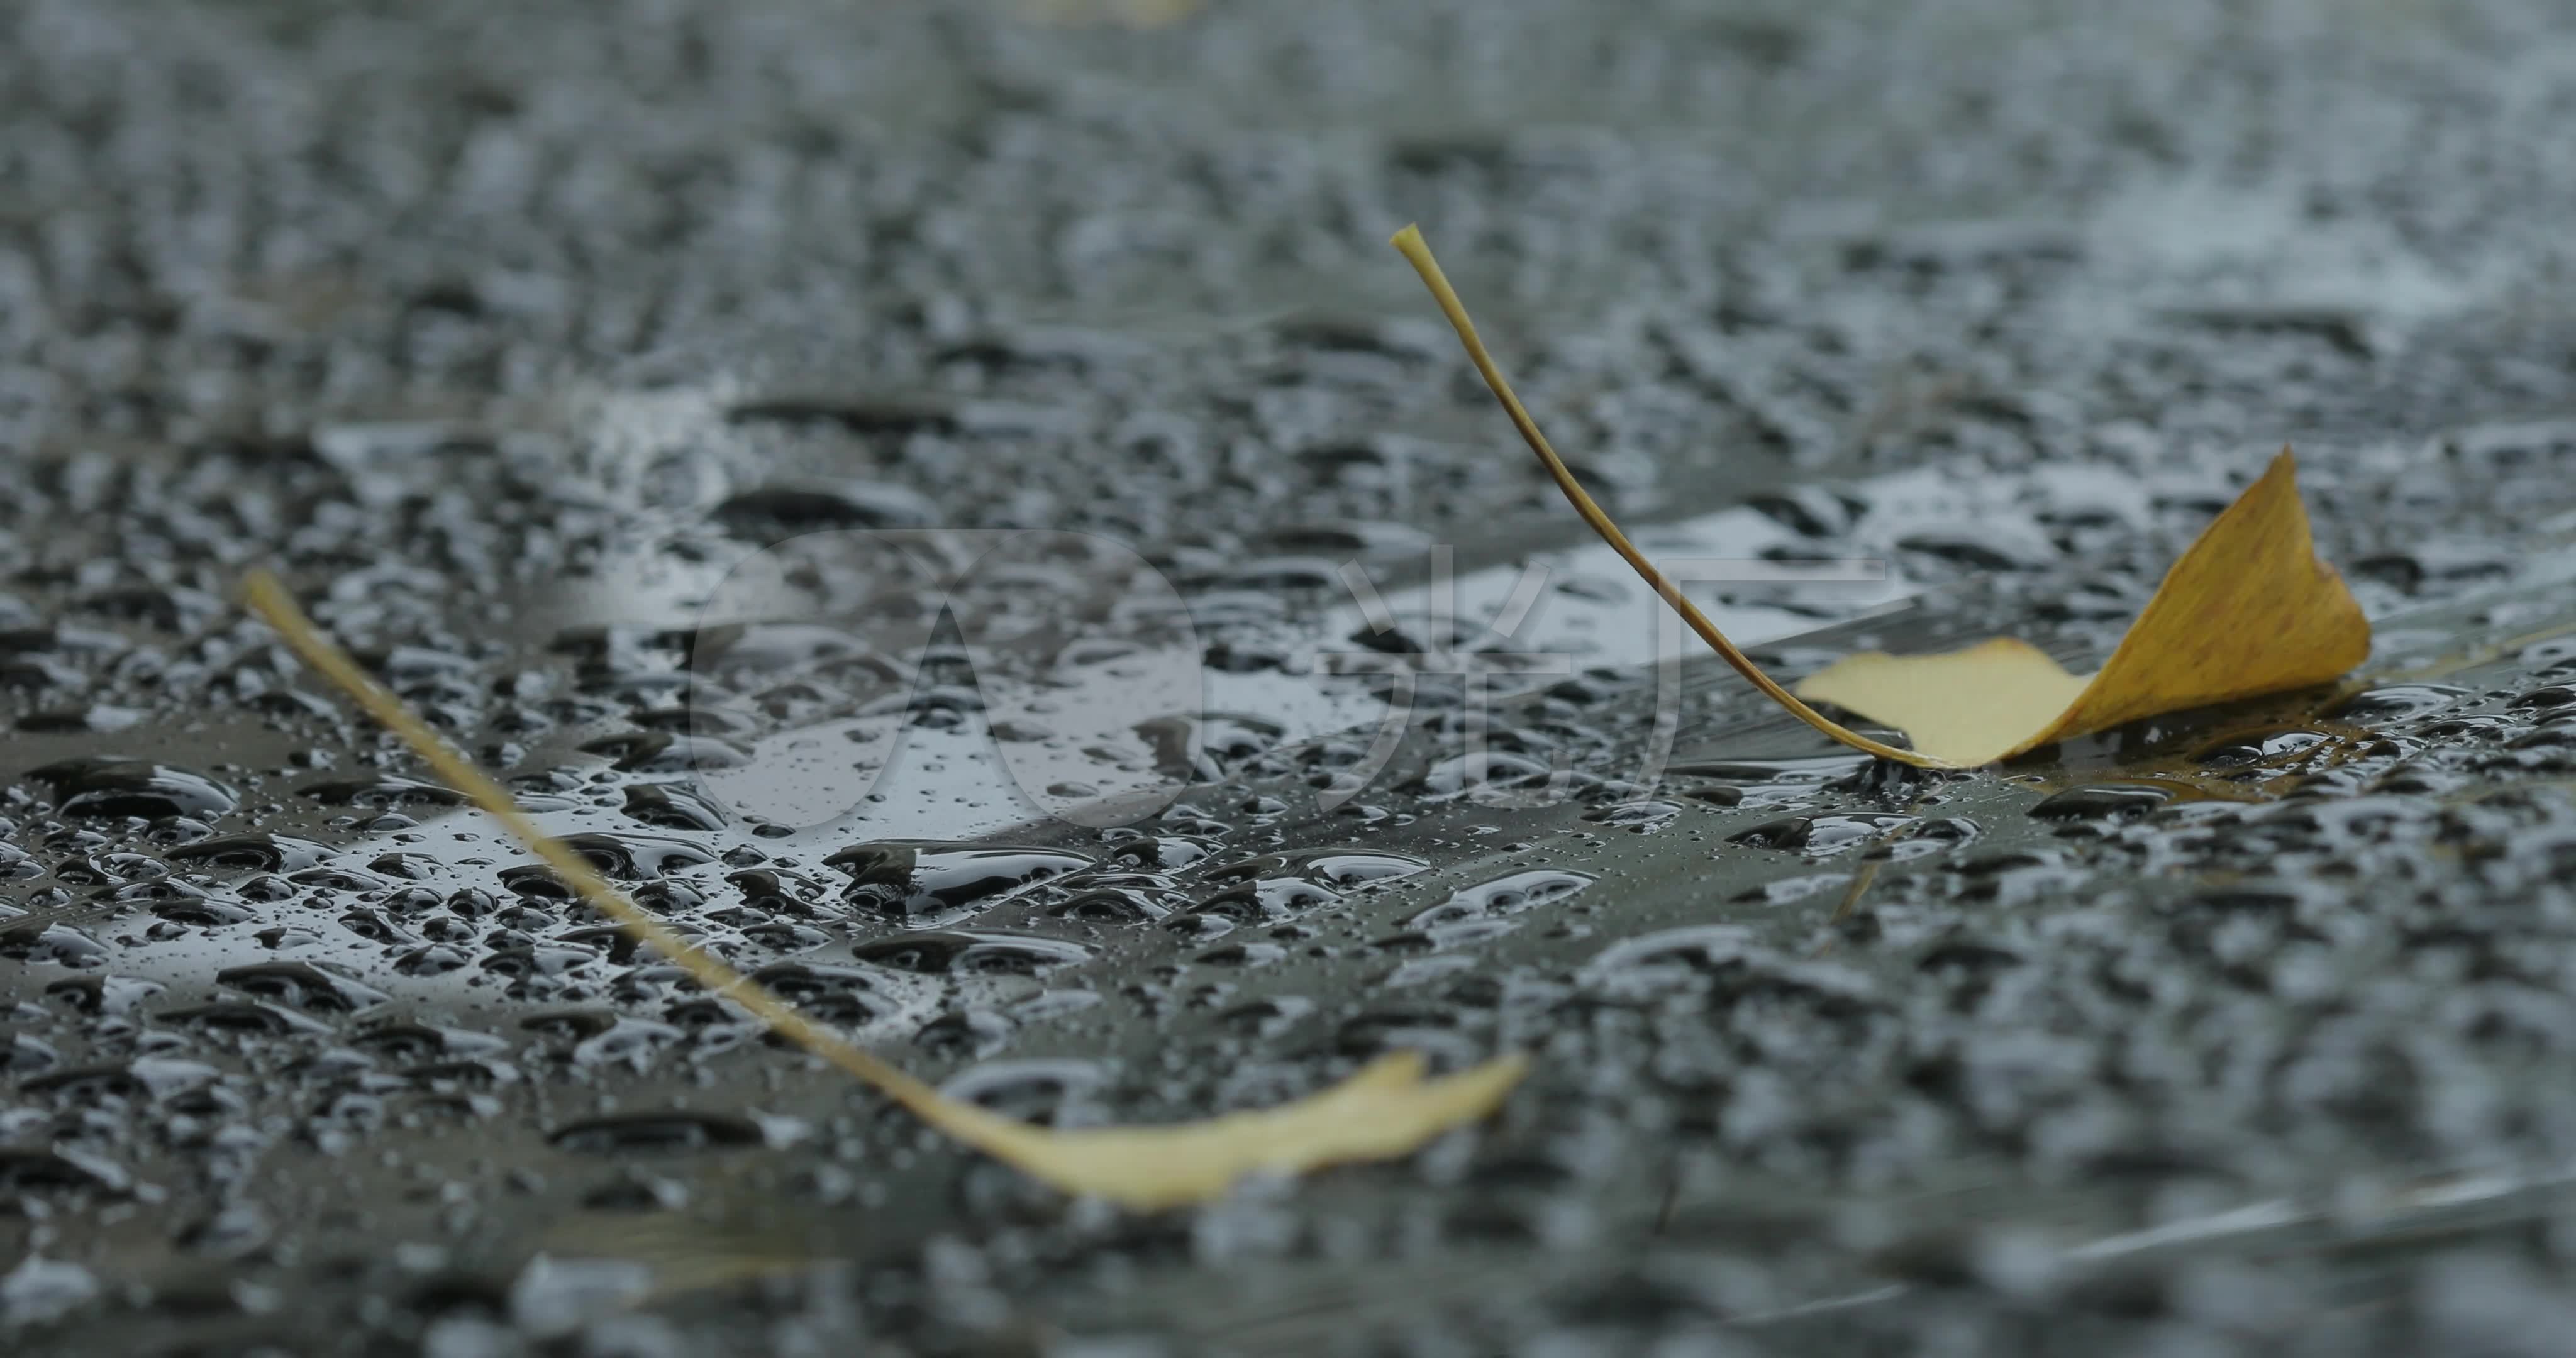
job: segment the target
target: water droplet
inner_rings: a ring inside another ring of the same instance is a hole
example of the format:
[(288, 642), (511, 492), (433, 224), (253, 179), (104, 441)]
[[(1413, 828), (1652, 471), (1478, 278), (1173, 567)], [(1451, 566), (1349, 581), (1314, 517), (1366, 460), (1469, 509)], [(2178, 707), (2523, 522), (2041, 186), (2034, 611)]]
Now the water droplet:
[(216, 982), (251, 995), (311, 1012), (351, 1013), (388, 1002), (389, 996), (309, 962), (268, 962), (230, 968), (217, 972)]
[(2335, 739), (2331, 734), (2305, 729), (2233, 735), (2211, 743), (2194, 752), (2192, 757), (2205, 767), (2236, 768), (2265, 763), (2312, 749)]
[(1862, 844), (1883, 831), (1913, 822), (1913, 816), (1889, 813), (1832, 813), (1788, 818), (1767, 822), (1729, 836), (1728, 843), (1820, 856), (1844, 852)]
[(1425, 774), (1402, 787), (1407, 792), (1427, 797), (1455, 797), (1475, 789), (1516, 787), (1547, 779), (1551, 771), (1547, 764), (1527, 756), (1501, 751), (1482, 751), (1450, 757), (1433, 765)]
[(2326, 715), (2332, 718), (2359, 723), (2403, 721), (2419, 718), (2451, 707), (2469, 697), (2467, 689), (2441, 684), (2414, 683), (2377, 686), (2357, 694), (2334, 707)]
[(679, 734), (667, 731), (641, 731), (608, 736), (588, 741), (579, 747), (583, 752), (608, 757), (618, 771), (660, 774), (684, 773), (735, 768), (747, 763), (752, 755), (742, 745), (717, 737)]
[(934, 504), (914, 490), (892, 483), (843, 480), (771, 483), (736, 495), (716, 507), (715, 516), (735, 533), (757, 538), (782, 530), (809, 531), (820, 528), (918, 528), (930, 526), (940, 517)]
[(279, 1037), (327, 1035), (332, 1031), (329, 1026), (282, 1007), (250, 1001), (220, 1001), (215, 1003), (162, 1012), (157, 1021), (174, 1026), (204, 1031)]
[(853, 846), (826, 857), (823, 864), (847, 873), (852, 879), (844, 897), (855, 905), (919, 922), (951, 922), (1026, 885), (1092, 866), (1093, 859), (1066, 850), (980, 846), (929, 841), (880, 841)]
[(1669, 766), (1668, 776), (1705, 785), (1683, 789), (1686, 796), (1716, 805), (1772, 805), (1809, 796), (1868, 771), (1876, 761), (1866, 754), (1851, 753), (1785, 758), (1756, 758), (1687, 762)]
[(89, 703), (81, 706), (40, 711), (20, 717), (16, 724), (18, 729), (33, 733), (110, 733), (131, 728), (146, 720), (150, 714), (143, 709), (106, 703)]
[(559, 1149), (580, 1155), (683, 1153), (719, 1148), (758, 1147), (768, 1144), (762, 1125), (746, 1117), (704, 1111), (675, 1109), (618, 1113), (567, 1124), (549, 1133), (548, 1140)]
[(318, 801), (344, 806), (378, 808), (409, 806), (449, 807), (462, 805), (465, 799), (454, 791), (438, 784), (384, 775), (373, 779), (319, 782), (298, 789), (299, 795)]
[(52, 763), (30, 771), (27, 776), (53, 786), (60, 811), (65, 815), (155, 818), (175, 816), (211, 817), (232, 810), (239, 798), (232, 789), (204, 775), (176, 767), (136, 759), (84, 757)]
[(1091, 951), (1080, 944), (1032, 935), (991, 931), (922, 931), (871, 942), (854, 949), (854, 956), (863, 962), (923, 974), (985, 974), (1031, 975), (1088, 960)]
[(2176, 800), (2184, 790), (2177, 784), (2143, 780), (2108, 780), (2066, 788), (2030, 807), (2028, 814), (2038, 819), (2070, 820), (2126, 819), (2141, 816)]
[(885, 974), (864, 968), (784, 961), (754, 971), (753, 979), (818, 1021), (848, 1027), (870, 1024), (904, 1011), (909, 1001), (889, 987)]
[(558, 841), (578, 854), (602, 875), (629, 882), (714, 862), (714, 855), (699, 847), (679, 840), (637, 835), (589, 832), (560, 835)]
[(672, 783), (630, 784), (624, 791), (624, 813), (630, 818), (648, 825), (705, 832), (721, 830), (726, 825), (726, 817), (715, 803), (692, 785)]
[(1679, 803), (1657, 800), (1623, 802), (1587, 811), (1583, 817), (1586, 821), (1644, 832), (1662, 828), (1680, 815), (1684, 808)]
[(1513, 873), (1458, 890), (1443, 902), (1404, 920), (1405, 928), (1419, 930), (1486, 917), (1511, 914), (1573, 897), (1592, 885), (1596, 878), (1590, 874), (1560, 869), (1534, 869)]
[(259, 832), (206, 840), (169, 850), (166, 857), (175, 862), (191, 863), (216, 868), (251, 869), (266, 872), (293, 872), (316, 866), (332, 855), (332, 848), (314, 841), (273, 834)]

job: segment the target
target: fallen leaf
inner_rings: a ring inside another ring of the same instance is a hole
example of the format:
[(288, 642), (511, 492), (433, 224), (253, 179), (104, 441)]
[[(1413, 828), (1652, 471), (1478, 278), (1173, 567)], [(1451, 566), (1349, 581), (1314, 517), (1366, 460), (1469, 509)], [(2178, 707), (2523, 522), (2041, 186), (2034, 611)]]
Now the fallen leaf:
[[(1923, 767), (1975, 767), (2062, 739), (2177, 710), (2320, 684), (2344, 674), (2368, 655), (2370, 626), (2337, 572), (2316, 557), (2289, 450), (2211, 524), (2174, 566), (2102, 670), (2088, 677), (2071, 674), (2033, 646), (2002, 637), (1949, 653), (1903, 657), (1874, 653), (1846, 657), (1787, 691), (1751, 662), (1633, 546), (1573, 477), (1504, 380), (1416, 227), (1408, 226), (1391, 241), (1424, 279), (1492, 393), (1578, 513), (1725, 661), (1791, 713), (1840, 742), (1879, 756)], [(1852, 731), (1818, 712), (1801, 699), (1827, 703), (1906, 732), (1913, 749), (1897, 749)]]
[(1870, 653), (1846, 657), (1798, 684), (1797, 693), (1906, 730), (1917, 749), (1963, 766), (1990, 763), (2064, 739), (2158, 714), (2325, 683), (2359, 665), (2369, 652), (2370, 626), (2339, 574), (2314, 554), (2310, 526), (2296, 486), (2295, 458), (2285, 449), (2260, 478), (2210, 524), (2173, 567), (2100, 672), (2079, 677), (2026, 643), (2002, 637), (1956, 652), (1915, 657)]
[(242, 598), (300, 657), (407, 744), (448, 784), (500, 823), (621, 930), (670, 959), (710, 992), (731, 998), (779, 1033), (889, 1097), (928, 1124), (1064, 1192), (1099, 1197), (1139, 1210), (1156, 1210), (1214, 1198), (1247, 1173), (1296, 1173), (1329, 1165), (1392, 1158), (1492, 1112), (1526, 1073), (1526, 1058), (1514, 1053), (1451, 1075), (1427, 1079), (1424, 1055), (1407, 1049), (1380, 1058), (1341, 1083), (1297, 1103), (1174, 1126), (1052, 1130), (1020, 1123), (939, 1094), (934, 1088), (798, 1013), (785, 1002), (675, 933), (600, 876), (583, 857), (544, 832), (500, 785), (433, 733), (401, 700), (378, 684), (318, 630), (274, 576), (259, 570), (243, 581)]

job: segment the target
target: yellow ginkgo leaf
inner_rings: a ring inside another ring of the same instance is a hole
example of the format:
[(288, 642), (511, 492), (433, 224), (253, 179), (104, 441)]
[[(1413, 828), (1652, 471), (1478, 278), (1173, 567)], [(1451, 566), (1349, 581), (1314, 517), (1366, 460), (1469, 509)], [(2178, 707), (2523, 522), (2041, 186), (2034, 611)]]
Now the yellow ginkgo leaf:
[(2370, 626), (2339, 574), (2314, 554), (2309, 523), (2297, 490), (2294, 457), (2285, 449), (2257, 481), (2211, 523), (2173, 567), (2101, 671), (2074, 676), (2032, 646), (2006, 637), (1937, 655), (1901, 656), (1871, 653), (1846, 657), (1797, 685), (1796, 693), (1905, 730), (1918, 750), (1962, 766), (1990, 763), (2057, 741), (2158, 714), (2329, 682), (2359, 664), (2369, 651)]
[[(2350, 670), (2369, 652), (2369, 625), (2338, 574), (2316, 556), (2288, 451), (2205, 531), (2172, 570), (2101, 672), (2074, 676), (2026, 642), (2001, 637), (1949, 654), (1903, 657), (1874, 653), (1846, 658), (1800, 683), (1793, 693), (1758, 668), (1627, 539), (1556, 454), (1503, 377), (1417, 228), (1409, 225), (1391, 240), (1428, 286), (1475, 366), (1521, 435), (1577, 512), (1731, 666), (1792, 714), (1847, 746), (1921, 767), (1975, 767), (2058, 740), (2170, 711), (2323, 683)], [(1814, 710), (1802, 698), (1828, 703), (1905, 731), (1913, 747), (1903, 750), (1859, 734)]]
[(1526, 1073), (1526, 1058), (1512, 1054), (1451, 1075), (1426, 1080), (1424, 1056), (1411, 1050), (1388, 1054), (1332, 1088), (1293, 1104), (1177, 1126), (1054, 1130), (1025, 1125), (951, 1098), (824, 1027), (671, 930), (599, 875), (584, 858), (540, 829), (505, 789), (438, 737), (393, 694), (378, 684), (318, 630), (274, 577), (262, 570), (244, 581), (243, 598), (309, 664), (406, 743), (448, 784), (508, 829), (585, 900), (629, 935), (670, 959), (708, 990), (739, 1003), (771, 1028), (881, 1092), (935, 1128), (1068, 1193), (1099, 1197), (1137, 1210), (1156, 1210), (1214, 1198), (1247, 1173), (1299, 1173), (1328, 1165), (1391, 1158), (1492, 1112)]

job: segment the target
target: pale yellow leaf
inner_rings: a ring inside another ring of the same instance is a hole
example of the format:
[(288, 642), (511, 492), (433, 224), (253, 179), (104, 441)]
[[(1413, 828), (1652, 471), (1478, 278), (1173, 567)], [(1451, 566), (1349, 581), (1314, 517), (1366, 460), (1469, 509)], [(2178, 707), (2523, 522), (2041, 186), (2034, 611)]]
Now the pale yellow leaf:
[(443, 780), (504, 826), (589, 903), (630, 935), (669, 958), (707, 989), (739, 1003), (778, 1032), (890, 1097), (926, 1123), (1067, 1193), (1099, 1197), (1144, 1211), (1214, 1198), (1247, 1173), (1297, 1173), (1327, 1165), (1384, 1159), (1408, 1153), (1443, 1132), (1479, 1120), (1494, 1110), (1526, 1072), (1526, 1059), (1515, 1053), (1439, 1079), (1426, 1079), (1422, 1054), (1403, 1050), (1382, 1057), (1341, 1083), (1295, 1104), (1175, 1126), (1052, 1130), (1021, 1124), (952, 1098), (826, 1029), (674, 932), (600, 876), (585, 859), (540, 829), (505, 789), (447, 744), (317, 629), (273, 575), (261, 570), (244, 580), (243, 598), (304, 660), (411, 747)]
[(2290, 451), (2284, 450), (2264, 474), (2210, 524), (2174, 566), (2100, 672), (2077, 677), (2025, 643), (2003, 637), (1955, 652), (1914, 657), (1871, 653), (1844, 658), (1800, 683), (1796, 693), (1904, 730), (1918, 750), (1966, 767), (2011, 757), (2058, 740), (2173, 711), (2326, 683), (2358, 665), (2369, 651), (2370, 626), (2338, 573), (2316, 557)]
[[(2323, 683), (2358, 665), (2369, 651), (2369, 625), (2336, 571), (2316, 558), (2291, 454), (2285, 449), (2262, 478), (2217, 518), (2173, 569), (2100, 674), (2073, 676), (2034, 647), (2007, 637), (1941, 655), (1896, 657), (1878, 653), (1849, 657), (1787, 690), (1734, 646), (1624, 534), (1574, 478), (1504, 379), (1417, 227), (1409, 226), (1391, 238), (1429, 288), (1473, 363), (1525, 442), (1578, 513), (1724, 661), (1790, 713), (1839, 742), (1883, 758), (1926, 767), (1975, 767), (2064, 738), (2171, 711)], [(1811, 708), (1804, 699), (1831, 704), (1906, 732), (1912, 749), (1897, 748), (1862, 735)]]

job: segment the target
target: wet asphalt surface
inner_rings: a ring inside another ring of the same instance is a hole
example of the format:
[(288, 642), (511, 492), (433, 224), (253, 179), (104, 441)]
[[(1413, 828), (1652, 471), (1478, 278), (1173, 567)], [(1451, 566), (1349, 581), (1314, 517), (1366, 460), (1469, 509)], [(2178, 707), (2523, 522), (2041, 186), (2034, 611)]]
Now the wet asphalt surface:
[[(87, 5), (0, 8), (0, 697), (8, 724), (0, 849), (0, 1344), (18, 1354), (1424, 1354), (2561, 1353), (2576, 1310), (2576, 892), (2576, 321), (2575, 22), (2548, 3), (1794, 4), (1226, 5), (1156, 32), (1039, 26), (968, 4)], [(2281, 442), (2295, 442), (2318, 535), (2380, 627), (2372, 663), (2344, 687), (2154, 721), (1973, 775), (1919, 775), (1839, 754), (1676, 645), (1516, 447), (1383, 237), (1421, 220), (1543, 423), (1659, 553), (1759, 559), (1782, 578), (1704, 586), (1720, 618), (1789, 672), (1860, 646), (1940, 647), (2006, 631), (2098, 661), (2173, 556)], [(1538, 1069), (1495, 1120), (1416, 1154), (1146, 1220), (1067, 1201), (950, 1146), (632, 950), (307, 676), (227, 595), (251, 565), (275, 565), (342, 639), (655, 909), (801, 1004), (964, 1097), (1055, 1124), (1173, 1120), (1292, 1098), (1400, 1045), (1451, 1066), (1519, 1047)], [(1855, 584), (1788, 579), (1812, 560), (1881, 562)]]

